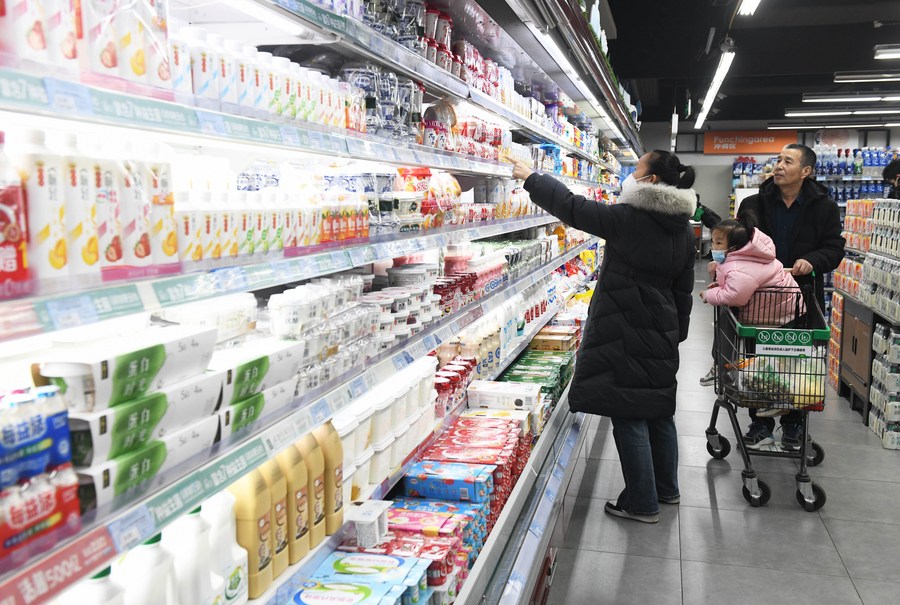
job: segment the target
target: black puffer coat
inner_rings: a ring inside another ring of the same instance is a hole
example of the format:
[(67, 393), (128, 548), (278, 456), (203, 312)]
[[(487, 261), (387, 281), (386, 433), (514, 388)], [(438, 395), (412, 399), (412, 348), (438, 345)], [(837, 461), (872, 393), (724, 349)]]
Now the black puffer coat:
[[(801, 285), (814, 283), (815, 292), (820, 304), (824, 309), (824, 275), (837, 268), (844, 256), (845, 239), (841, 236), (842, 230), (839, 207), (828, 195), (827, 188), (815, 181), (806, 178), (802, 186), (801, 193), (805, 201), (797, 218), (791, 238), (790, 257), (784, 266), (789, 269), (800, 258), (807, 260), (813, 267), (816, 276), (797, 276), (797, 282)], [(775, 203), (782, 203), (781, 191), (772, 179), (767, 179), (759, 189), (759, 193), (746, 198), (740, 205), (738, 215), (753, 212), (761, 230), (774, 239), (775, 233), (773, 218)]]
[(572, 411), (632, 419), (650, 419), (674, 415), (676, 403), (676, 375), (679, 364), (678, 343), (686, 339), (692, 302), (695, 251), (693, 231), (688, 221), (696, 209), (696, 194), (691, 190), (662, 185), (637, 185), (619, 198), (619, 203), (611, 206), (597, 203), (576, 195), (550, 176), (532, 174), (524, 184), (534, 202), (569, 225), (605, 239), (606, 251), (599, 282), (590, 305), (589, 315), (569, 396), (569, 404)]

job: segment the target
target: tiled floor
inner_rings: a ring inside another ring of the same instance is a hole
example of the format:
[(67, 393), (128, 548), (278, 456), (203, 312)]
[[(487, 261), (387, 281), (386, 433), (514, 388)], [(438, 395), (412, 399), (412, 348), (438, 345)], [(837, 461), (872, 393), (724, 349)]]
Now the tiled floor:
[[(713, 460), (706, 451), (705, 432), (715, 393), (698, 385), (698, 378), (709, 370), (712, 317), (711, 307), (697, 304), (693, 316), (689, 339), (681, 345), (678, 404), (680, 506), (662, 506), (661, 521), (653, 526), (610, 517), (603, 513), (604, 500), (616, 497), (624, 484), (608, 419), (592, 417), (586, 443), (564, 503), (564, 523), (554, 536), (554, 545), (561, 548), (549, 605), (614, 605), (788, 603), (795, 605), (897, 605), (900, 601), (900, 452), (885, 450), (846, 402), (830, 391), (825, 412), (811, 416), (811, 434), (825, 449), (825, 461), (808, 472), (827, 492), (827, 504), (817, 513), (804, 512), (795, 501), (795, 461), (753, 458), (754, 464), (773, 492), (769, 505), (754, 509), (741, 497), (741, 458), (735, 450), (724, 461)], [(733, 440), (733, 432), (724, 413), (719, 419), (719, 430)], [(741, 425), (750, 422), (742, 410)]]

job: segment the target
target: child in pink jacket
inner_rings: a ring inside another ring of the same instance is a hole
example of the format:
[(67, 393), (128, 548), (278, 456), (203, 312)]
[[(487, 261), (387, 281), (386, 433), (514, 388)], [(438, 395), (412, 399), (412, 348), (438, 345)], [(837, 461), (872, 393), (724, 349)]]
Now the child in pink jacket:
[[(776, 257), (774, 241), (759, 229), (738, 220), (725, 220), (712, 229), (712, 248), (714, 260), (717, 260), (716, 281), (706, 290), (700, 293), (701, 298), (706, 304), (739, 307), (738, 320), (744, 324), (758, 326), (781, 326), (792, 321), (805, 311), (796, 281)], [(770, 289), (790, 289), (783, 295), (768, 292), (753, 296), (761, 288)]]

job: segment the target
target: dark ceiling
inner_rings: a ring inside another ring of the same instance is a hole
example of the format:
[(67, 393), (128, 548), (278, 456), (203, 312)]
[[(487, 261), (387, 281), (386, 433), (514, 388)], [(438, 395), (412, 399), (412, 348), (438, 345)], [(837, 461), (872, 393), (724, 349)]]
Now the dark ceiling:
[[(873, 45), (900, 43), (900, 0), (763, 0), (753, 16), (736, 16), (728, 26), (741, 0), (608, 0), (618, 36), (610, 42), (611, 62), (621, 82), (642, 102), (642, 122), (670, 121), (674, 106), (681, 114), (688, 92), (693, 101), (692, 126), (719, 60), (719, 47), (728, 31), (736, 46), (736, 57), (722, 88), (708, 121), (739, 120), (783, 120), (785, 108), (800, 107), (803, 92), (845, 92), (855, 90), (900, 90), (900, 83), (876, 84), (834, 84), (833, 77), (835, 71), (900, 70), (900, 61), (875, 61)], [(709, 54), (705, 53), (711, 27), (715, 32)]]

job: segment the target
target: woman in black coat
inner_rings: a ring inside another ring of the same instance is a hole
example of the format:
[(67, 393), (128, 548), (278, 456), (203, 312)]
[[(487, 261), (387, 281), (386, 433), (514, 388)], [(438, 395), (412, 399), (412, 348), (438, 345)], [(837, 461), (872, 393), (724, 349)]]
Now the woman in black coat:
[(513, 177), (525, 180), (524, 187), (531, 195), (532, 201), (571, 226), (607, 240), (599, 282), (590, 305), (589, 315), (569, 395), (570, 410), (610, 417), (626, 486), (616, 503), (607, 502), (605, 510), (612, 515), (650, 523), (658, 522), (659, 502), (674, 504), (679, 501), (677, 473), (678, 446), (674, 418), (679, 360), (678, 345), (687, 335), (694, 277), (694, 234), (689, 222), (696, 209), (696, 195), (690, 187), (694, 179), (693, 168), (682, 166), (674, 154), (657, 150), (641, 156), (634, 173), (623, 184), (623, 191), (616, 205), (604, 205), (573, 194), (553, 177), (532, 172), (524, 163), (515, 163)]

